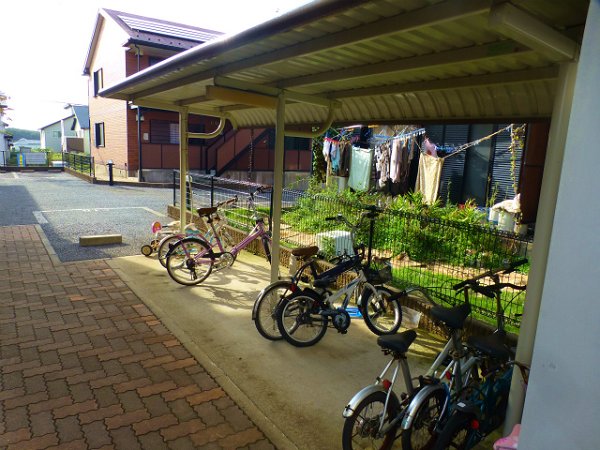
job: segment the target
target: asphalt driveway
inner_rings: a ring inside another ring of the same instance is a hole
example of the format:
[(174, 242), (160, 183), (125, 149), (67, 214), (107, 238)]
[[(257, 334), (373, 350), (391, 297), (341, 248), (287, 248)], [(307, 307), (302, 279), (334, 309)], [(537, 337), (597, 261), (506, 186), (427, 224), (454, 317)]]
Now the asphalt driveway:
[[(9, 172), (0, 174), (0, 226), (39, 224), (62, 262), (129, 256), (140, 254), (140, 247), (152, 239), (151, 224), (155, 221), (167, 222), (171, 220), (166, 215), (167, 205), (172, 203), (172, 190), (167, 188), (153, 188), (132, 186), (91, 184), (66, 173), (28, 172)], [(98, 247), (79, 247), (79, 236), (97, 234), (122, 234), (123, 244)]]

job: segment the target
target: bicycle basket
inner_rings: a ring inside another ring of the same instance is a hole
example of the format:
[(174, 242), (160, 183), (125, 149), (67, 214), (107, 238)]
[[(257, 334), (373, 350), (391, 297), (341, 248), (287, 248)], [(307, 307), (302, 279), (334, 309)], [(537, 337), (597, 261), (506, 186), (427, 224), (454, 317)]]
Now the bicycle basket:
[(392, 270), (391, 265), (385, 264), (382, 268), (378, 269), (369, 268), (366, 274), (368, 282), (375, 285), (383, 284), (388, 282), (392, 280)]

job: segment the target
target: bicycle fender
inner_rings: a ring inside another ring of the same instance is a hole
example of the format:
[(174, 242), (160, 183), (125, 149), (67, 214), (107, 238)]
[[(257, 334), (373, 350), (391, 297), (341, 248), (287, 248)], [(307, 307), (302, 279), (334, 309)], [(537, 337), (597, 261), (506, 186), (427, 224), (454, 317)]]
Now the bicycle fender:
[[(208, 245), (209, 249), (211, 247), (209, 243), (204, 239), (198, 236), (189, 236), (179, 240), (184, 243), (198, 241), (202, 242), (207, 245)], [(172, 252), (173, 246), (168, 250), (168, 251), (166, 255), (164, 255), (168, 258)], [(208, 255), (211, 259), (214, 259), (214, 254), (212, 250), (211, 249)]]
[[(354, 412), (357, 408), (360, 403), (367, 397), (372, 394), (380, 391), (386, 394), (388, 392), (384, 389), (383, 385), (378, 383), (367, 386), (356, 393), (348, 403), (342, 412), (342, 416), (345, 418), (351, 417)], [(392, 392), (392, 396), (396, 395)]]
[(357, 306), (360, 307), (365, 303), (364, 301), (372, 291), (373, 295), (377, 296), (377, 287), (365, 281), (363, 289), (357, 301)]
[(404, 430), (409, 429), (412, 425), (412, 424), (421, 405), (428, 396), (433, 392), (437, 390), (442, 390), (446, 395), (446, 388), (440, 383), (427, 385), (421, 388), (413, 398), (409, 404), (405, 412), (401, 427)]
[[(287, 287), (291, 286), (292, 284), (290, 281), (280, 280), (275, 282), (268, 285), (260, 291), (253, 306), (252, 313), (252, 320), (256, 320), (259, 302), (258, 300), (262, 298), (267, 290), (272, 288), (276, 286)], [(281, 298), (279, 302), (281, 302)]]

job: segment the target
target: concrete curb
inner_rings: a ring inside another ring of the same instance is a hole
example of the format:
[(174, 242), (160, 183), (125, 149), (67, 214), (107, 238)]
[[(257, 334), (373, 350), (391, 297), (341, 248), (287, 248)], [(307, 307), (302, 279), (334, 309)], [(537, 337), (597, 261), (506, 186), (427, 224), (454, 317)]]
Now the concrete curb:
[(58, 257), (55, 251), (42, 228), (40, 224), (34, 224), (35, 228), (48, 254), (53, 265), (56, 267), (62, 264), (62, 261)]

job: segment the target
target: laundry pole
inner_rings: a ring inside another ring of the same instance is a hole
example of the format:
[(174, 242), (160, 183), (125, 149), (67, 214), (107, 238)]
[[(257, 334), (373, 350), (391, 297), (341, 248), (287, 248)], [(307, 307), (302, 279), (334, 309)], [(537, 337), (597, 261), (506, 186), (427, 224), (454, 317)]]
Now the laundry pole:
[(278, 97), (276, 112), (276, 127), (273, 186), (272, 193), (273, 214), (272, 223), (271, 276), (271, 282), (277, 281), (279, 274), (280, 252), (280, 228), (282, 204), (284, 161), (285, 111), (285, 93), (281, 92)]
[(184, 233), (184, 229), (187, 221), (187, 210), (186, 195), (187, 189), (186, 185), (188, 170), (188, 152), (189, 148), (188, 141), (188, 126), (189, 110), (186, 108), (180, 108), (179, 113), (180, 124), (179, 131), (180, 161), (179, 160), (180, 170), (180, 229), (181, 233)]

